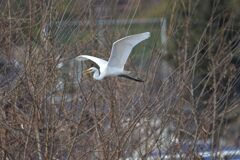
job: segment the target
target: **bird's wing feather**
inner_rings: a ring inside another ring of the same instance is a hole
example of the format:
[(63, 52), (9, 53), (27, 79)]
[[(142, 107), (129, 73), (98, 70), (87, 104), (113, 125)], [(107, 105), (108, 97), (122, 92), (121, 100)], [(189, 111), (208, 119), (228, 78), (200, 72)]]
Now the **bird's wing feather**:
[(96, 63), (100, 68), (106, 65), (107, 65), (108, 62), (104, 60), (93, 56), (85, 55), (81, 55), (77, 57), (76, 56), (76, 60), (82, 61), (89, 60), (90, 60)]
[(119, 68), (123, 69), (126, 62), (131, 52), (134, 47), (135, 46), (142, 41), (150, 37), (150, 33), (148, 32), (144, 32), (146, 33), (142, 33), (129, 36), (123, 38), (118, 40), (119, 41), (114, 42), (112, 48), (111, 55), (108, 62), (108, 66), (113, 67)]

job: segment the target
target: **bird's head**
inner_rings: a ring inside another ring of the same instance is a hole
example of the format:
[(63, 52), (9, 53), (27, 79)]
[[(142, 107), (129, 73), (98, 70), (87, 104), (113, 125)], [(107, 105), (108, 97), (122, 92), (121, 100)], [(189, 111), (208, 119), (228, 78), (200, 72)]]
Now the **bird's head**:
[(98, 69), (94, 67), (92, 67), (88, 69), (83, 72), (83, 74), (87, 75), (92, 73), (98, 71)]
[(83, 74), (89, 74), (93, 73), (93, 78), (97, 80), (101, 80), (99, 79), (100, 77), (100, 72), (97, 68), (93, 67), (90, 68), (83, 72)]
[(83, 72), (84, 75), (88, 75), (94, 71), (92, 70), (94, 69), (90, 68), (84, 71)]

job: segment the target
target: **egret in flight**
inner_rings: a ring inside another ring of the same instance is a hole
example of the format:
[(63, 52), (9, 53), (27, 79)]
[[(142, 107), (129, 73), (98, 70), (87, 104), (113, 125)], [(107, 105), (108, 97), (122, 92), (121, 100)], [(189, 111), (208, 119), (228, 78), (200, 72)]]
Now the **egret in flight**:
[(113, 43), (110, 57), (108, 61), (92, 56), (86, 55), (81, 55), (75, 58), (80, 61), (89, 60), (90, 60), (94, 62), (98, 65), (100, 69), (98, 69), (94, 67), (88, 69), (83, 73), (92, 73), (93, 71), (93, 78), (97, 80), (101, 80), (105, 77), (114, 76), (118, 76), (127, 78), (140, 82), (144, 82), (140, 79), (134, 78), (130, 76), (129, 77), (130, 71), (128, 71), (124, 70), (124, 66), (133, 48), (138, 44), (144, 40), (150, 37), (150, 33), (148, 32), (144, 32), (146, 33), (142, 33), (128, 36), (120, 39)]

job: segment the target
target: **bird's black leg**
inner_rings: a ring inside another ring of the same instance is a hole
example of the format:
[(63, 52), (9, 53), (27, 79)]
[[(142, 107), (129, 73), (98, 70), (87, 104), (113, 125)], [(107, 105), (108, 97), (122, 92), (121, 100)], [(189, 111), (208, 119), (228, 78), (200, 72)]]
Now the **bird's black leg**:
[(144, 81), (138, 78), (135, 78), (128, 75), (119, 75), (117, 76), (122, 77), (132, 80), (139, 82), (144, 82)]

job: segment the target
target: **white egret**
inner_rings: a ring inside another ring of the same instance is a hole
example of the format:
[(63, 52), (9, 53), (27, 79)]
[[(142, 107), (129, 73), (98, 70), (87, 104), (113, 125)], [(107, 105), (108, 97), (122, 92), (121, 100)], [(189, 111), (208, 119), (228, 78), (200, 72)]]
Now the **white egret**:
[(144, 32), (146, 33), (142, 33), (128, 36), (118, 40), (117, 41), (113, 43), (110, 57), (108, 61), (92, 56), (86, 55), (81, 55), (75, 58), (80, 61), (89, 60), (90, 60), (94, 62), (98, 65), (100, 69), (98, 69), (94, 67), (92, 67), (86, 70), (85, 73), (89, 73), (93, 72), (93, 78), (97, 80), (101, 80), (105, 77), (112, 76), (119, 76), (131, 79), (136, 81), (143, 82), (142, 80), (135, 78), (129, 76), (130, 72), (131, 71), (126, 71), (124, 70), (124, 66), (132, 50), (137, 44), (150, 37), (150, 33), (148, 32)]

